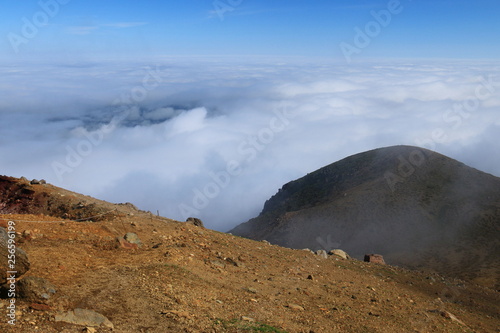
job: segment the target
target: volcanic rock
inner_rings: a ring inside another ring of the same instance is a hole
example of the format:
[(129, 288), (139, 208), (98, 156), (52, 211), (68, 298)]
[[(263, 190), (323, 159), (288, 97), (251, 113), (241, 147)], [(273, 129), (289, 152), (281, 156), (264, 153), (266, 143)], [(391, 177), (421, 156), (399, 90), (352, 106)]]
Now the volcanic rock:
[(54, 285), (48, 281), (42, 278), (33, 276), (29, 276), (24, 278), (17, 282), (17, 289), (19, 297), (33, 302), (38, 301), (46, 301), (50, 299), (52, 295), (56, 293), (56, 289)]
[[(6, 272), (11, 271), (16, 271), (16, 279), (23, 275), (28, 271), (30, 267), (30, 263), (27, 254), (21, 249), (17, 247), (13, 248), (12, 247), (13, 244), (9, 244), (9, 240), (10, 238), (8, 233), (5, 228), (0, 228), (0, 272), (2, 272), (0, 275), (0, 285), (7, 283), (7, 276)], [(15, 261), (15, 265), (11, 266), (11, 262), (8, 261), (10, 257), (8, 256), (12, 256), (12, 251), (14, 251)]]
[(349, 255), (344, 251), (340, 249), (334, 249), (329, 252), (330, 255), (335, 255), (344, 259), (348, 259), (349, 257)]
[(364, 261), (366, 262), (382, 264), (386, 264), (385, 263), (383, 256), (378, 254), (366, 254), (364, 257)]
[(77, 309), (63, 313), (57, 314), (55, 317), (55, 321), (64, 322), (77, 325), (93, 327), (97, 327), (102, 326), (113, 329), (114, 326), (109, 319), (102, 315), (94, 311), (85, 309), (77, 308)]
[(204, 225), (203, 223), (200, 219), (192, 217), (188, 217), (190, 218), (187, 218), (186, 222), (189, 223), (193, 224), (194, 225), (199, 227), (203, 227), (204, 229)]

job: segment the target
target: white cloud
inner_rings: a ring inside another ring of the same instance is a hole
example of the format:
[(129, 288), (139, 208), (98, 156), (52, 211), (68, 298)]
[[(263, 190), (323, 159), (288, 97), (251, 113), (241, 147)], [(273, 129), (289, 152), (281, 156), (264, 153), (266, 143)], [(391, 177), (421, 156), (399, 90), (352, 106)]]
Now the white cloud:
[(114, 23), (105, 24), (101, 25), (104, 26), (116, 28), (128, 28), (141, 26), (149, 24), (146, 22), (116, 22)]
[(71, 26), (67, 28), (68, 33), (76, 35), (87, 35), (105, 27), (119, 29), (130, 28), (142, 26), (149, 24), (146, 22), (113, 22), (115, 23), (99, 24), (83, 26)]
[[(398, 144), (421, 144), (500, 177), (500, 161), (496, 157), (499, 147), (500, 70), (495, 64), (442, 62), (426, 63), (362, 64), (348, 67), (343, 64), (267, 63), (256, 61), (252, 63), (197, 61), (164, 59), (158, 62), (134, 64), (96, 63), (49, 66), (30, 66), (1, 69), (0, 84), (2, 97), (0, 107), (0, 168), (6, 175), (44, 178), (57, 185), (114, 202), (133, 202), (143, 209), (160, 212), (166, 216), (179, 219), (185, 218), (181, 208), (203, 219), (209, 227), (225, 230), (259, 213), (265, 201), (285, 183), (347, 156), (373, 148)], [(54, 169), (54, 162), (68, 166), (68, 160), (75, 165), (62, 174)], [(493, 89), (489, 94), (481, 78), (490, 79)], [(442, 140), (436, 140), (435, 131), (440, 131)], [(160, 80), (152, 79), (155, 70)]]
[(73, 26), (68, 28), (68, 32), (71, 34), (78, 35), (86, 35), (90, 34), (95, 31), (99, 29), (99, 26)]

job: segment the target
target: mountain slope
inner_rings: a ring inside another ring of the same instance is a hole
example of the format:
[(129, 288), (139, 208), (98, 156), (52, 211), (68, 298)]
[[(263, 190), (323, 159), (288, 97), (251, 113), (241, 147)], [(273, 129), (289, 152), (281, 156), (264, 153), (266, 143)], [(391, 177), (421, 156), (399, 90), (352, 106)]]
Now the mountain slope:
[(261, 214), (257, 217), (230, 230), (233, 234), (258, 240), (265, 239), (275, 244), (293, 248), (329, 249), (339, 247), (359, 258), (366, 253), (381, 253), (389, 263), (413, 268), (430, 269), (449, 275), (471, 280), (489, 286), (500, 287), (498, 254), (500, 250), (500, 179), (472, 168), (435, 152), (411, 146), (396, 146), (373, 150), (349, 157), (320, 169), (304, 177), (284, 185), (277, 194), (267, 201)]
[[(80, 308), (95, 311), (107, 317), (114, 326), (113, 330), (103, 327), (96, 328), (98, 332), (287, 332), (291, 333), (374, 332), (495, 332), (499, 322), (499, 295), (495, 291), (465, 282), (384, 265), (370, 264), (355, 260), (346, 260), (333, 256), (324, 259), (308, 251), (294, 250), (238, 237), (159, 217), (133, 209), (130, 205), (115, 205), (48, 185), (30, 187), (33, 196), (23, 201), (23, 211), (35, 211), (45, 206), (33, 198), (45, 196), (57, 198), (55, 206), (70, 207), (69, 213), (91, 204), (95, 212), (116, 209), (113, 213), (101, 215), (96, 222), (74, 220), (46, 214), (0, 213), (0, 225), (5, 225), (5, 221), (15, 221), (17, 245), (26, 252), (31, 263), (30, 269), (20, 280), (30, 276), (46, 279), (55, 286), (56, 292), (50, 299), (32, 300), (21, 298), (16, 300), (16, 324), (10, 325), (6, 316), (0, 322), (0, 332), (44, 332), (49, 333), (90, 331), (81, 326), (56, 320), (61, 314)], [(116, 240), (127, 233), (136, 233), (143, 245), (139, 248), (120, 247)], [(6, 210), (16, 200), (4, 193), (0, 202)], [(8, 178), (9, 188), (25, 187), (19, 179)], [(0, 299), (0, 308), (7, 313), (12, 300)], [(9, 191), (14, 197), (20, 199), (18, 191)]]
[(48, 184), (30, 181), (23, 178), (20, 179), (6, 176), (0, 176), (0, 214), (42, 214), (62, 218), (74, 220), (86, 220), (97, 221), (117, 215), (140, 213), (140, 211), (133, 205), (129, 203), (123, 204), (114, 204), (70, 191)]

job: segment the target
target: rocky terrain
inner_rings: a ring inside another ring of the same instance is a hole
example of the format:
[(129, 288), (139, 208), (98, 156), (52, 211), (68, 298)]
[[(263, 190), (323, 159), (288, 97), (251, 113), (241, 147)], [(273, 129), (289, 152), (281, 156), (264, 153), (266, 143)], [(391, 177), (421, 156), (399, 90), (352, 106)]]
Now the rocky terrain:
[(17, 297), (12, 311), (13, 298), (9, 296), (10, 281), (4, 286), (0, 303), (0, 332), (7, 332), (246, 332), (325, 332), (498, 332), (500, 297), (496, 291), (473, 283), (424, 272), (411, 271), (393, 266), (343, 258), (340, 250), (330, 255), (320, 251), (316, 254), (309, 250), (295, 250), (205, 229), (197, 218), (181, 223), (138, 210), (130, 204), (111, 204), (45, 184), (37, 184), (14, 178), (1, 177), (0, 224), (8, 235), (15, 234), (16, 246), (25, 252), (29, 261), (28, 271), (18, 277), (14, 289)]
[(285, 185), (270, 199), (265, 203), (262, 213), (257, 217), (234, 228), (230, 233), (257, 240), (266, 239), (272, 243), (292, 248), (328, 249), (339, 246), (358, 259), (362, 259), (365, 253), (381, 253), (389, 264), (430, 271), (470, 281), (500, 290), (500, 179), (472, 168), (440, 154), (416, 147), (406, 146), (397, 146), (373, 150), (349, 157), (320, 169)]

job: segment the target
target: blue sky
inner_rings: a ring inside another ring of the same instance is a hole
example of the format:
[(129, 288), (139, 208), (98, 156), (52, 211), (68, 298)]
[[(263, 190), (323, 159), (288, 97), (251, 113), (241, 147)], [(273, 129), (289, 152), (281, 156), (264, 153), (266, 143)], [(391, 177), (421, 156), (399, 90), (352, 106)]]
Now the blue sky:
[[(0, 1), (0, 174), (42, 179), (58, 186), (113, 202), (127, 202), (174, 219), (186, 219), (184, 206), (193, 207), (193, 216), (202, 218), (207, 226), (224, 232), (259, 213), (263, 205), (283, 184), (350, 155), (379, 147), (402, 144), (421, 145), (500, 177), (500, 111), (500, 0), (369, 0), (280, 0), (183, 0), (177, 1), (79, 0)], [(241, 172), (214, 190), (214, 176), (226, 171), (231, 160), (241, 164)], [(283, 104), (293, 114), (290, 118), (278, 116)], [(209, 192), (210, 200), (197, 201), (199, 191)]]
[[(105, 58), (142, 57), (172, 55), (192, 56), (215, 55), (249, 55), (316, 56), (342, 60), (343, 54), (339, 45), (343, 42), (353, 45), (357, 27), (364, 31), (366, 24), (374, 20), (371, 11), (379, 12), (387, 9), (390, 1), (366, 0), (361, 1), (333, 0), (300, 1), (296, 0), (222, 0), (218, 1), (192, 0), (177, 1), (77, 0), (2, 1), (0, 18), (1, 56), (4, 60), (36, 58), (41, 59), (67, 58), (86, 60)], [(493, 0), (468, 1), (392, 0), (403, 10), (391, 16), (391, 21), (370, 39), (370, 44), (352, 58), (497, 58), (500, 53), (500, 2)], [(12, 34), (22, 37), (26, 20), (35, 24), (38, 31), (17, 45), (18, 52), (14, 52)], [(58, 4), (57, 12), (45, 24), (43, 10), (39, 3)]]

